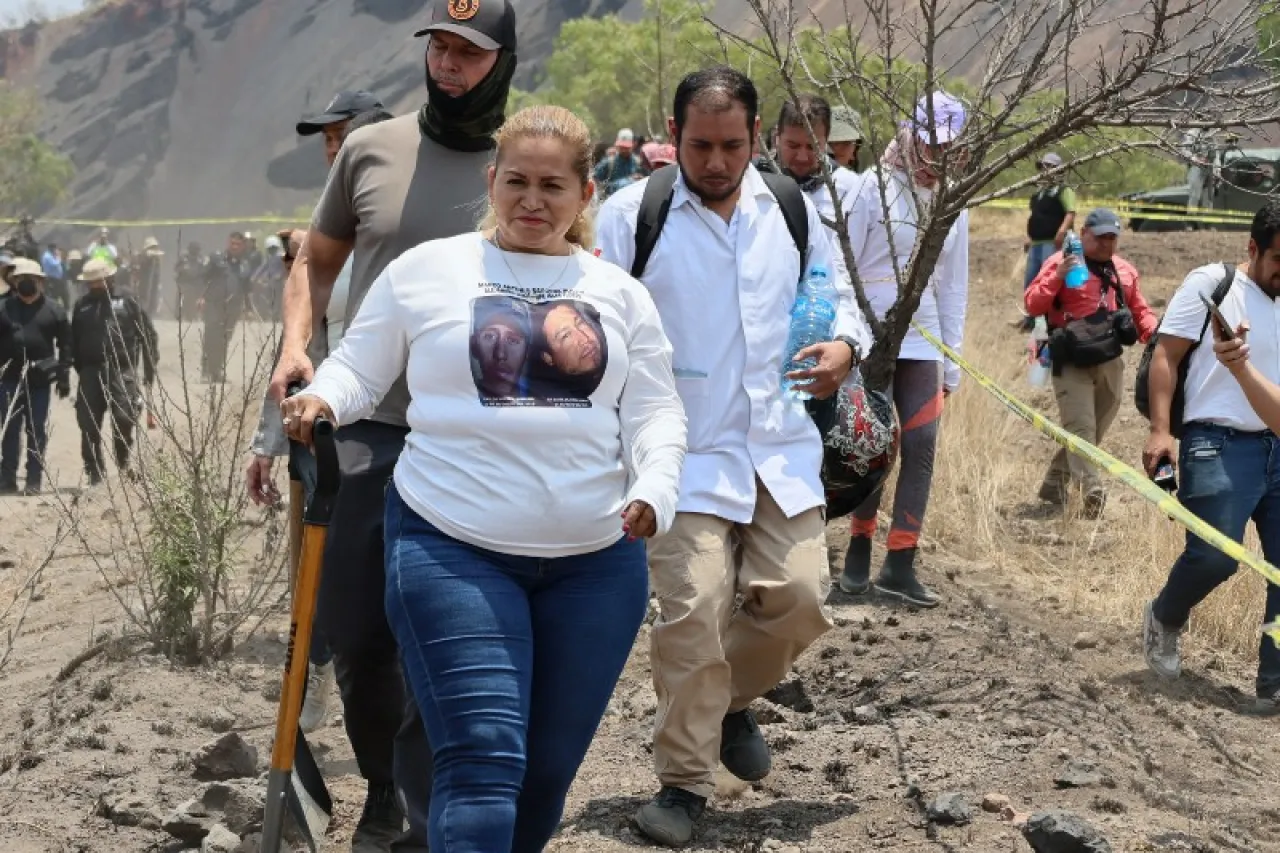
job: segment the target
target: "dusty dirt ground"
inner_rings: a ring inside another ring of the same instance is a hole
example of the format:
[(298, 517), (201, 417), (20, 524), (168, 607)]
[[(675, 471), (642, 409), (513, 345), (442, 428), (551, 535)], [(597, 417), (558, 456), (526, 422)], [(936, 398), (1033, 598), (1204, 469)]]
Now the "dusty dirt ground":
[[(1108, 620), (1066, 596), (1043, 574), (1006, 569), (931, 541), (924, 560), (926, 578), (946, 596), (944, 607), (928, 614), (833, 592), (830, 602), (836, 627), (807, 652), (784, 687), (756, 705), (775, 756), (772, 776), (752, 786), (726, 778), (690, 849), (698, 851), (1025, 851), (1031, 849), (1006, 815), (982, 810), (985, 794), (1003, 795), (1016, 815), (1054, 808), (1069, 809), (1103, 831), (1116, 851), (1280, 851), (1280, 767), (1274, 760), (1278, 723), (1241, 712), (1252, 686), (1248, 661), (1234, 654), (1197, 657), (1180, 683), (1159, 683), (1143, 668), (1136, 626)], [(0, 682), (0, 849), (6, 853), (154, 851), (181, 847), (159, 823), (204, 785), (193, 777), (190, 753), (229, 727), (257, 749), (260, 774), (268, 759), (286, 620), (279, 614), (220, 665), (181, 669), (154, 655), (99, 656), (56, 685), (56, 673), (104, 631), (121, 631), (120, 610), (89, 561), (72, 550), (56, 561), (45, 576)], [(549, 850), (609, 853), (645, 846), (628, 824), (631, 813), (656, 790), (648, 745), (654, 705), (649, 679), (646, 627), (570, 799), (561, 833)], [(57, 523), (57, 501), (45, 498), (0, 498), (0, 608)], [(1240, 235), (1127, 237), (1126, 254), (1150, 271), (1154, 295), (1165, 295), (1185, 270), (1201, 261), (1240, 253)], [(325, 850), (344, 850), (361, 804), (362, 785), (336, 711), (329, 726), (313, 737), (338, 807)], [(79, 477), (78, 438), (70, 403), (55, 401), (50, 451), (57, 484), (71, 495)], [(975, 286), (970, 329), (1006, 324), (1014, 312), (1001, 267)], [(933, 823), (924, 814), (936, 794), (961, 792), (972, 806), (972, 821), (960, 827)], [(985, 263), (1006, 267), (1017, 238), (989, 237), (974, 242), (975, 275)], [(166, 382), (176, 381), (174, 326), (164, 323)], [(829, 536), (833, 572), (843, 563), (844, 526), (833, 523)], [(1059, 535), (1057, 522), (1032, 520), (1027, 537)], [(1102, 534), (1122, 537), (1124, 514), (1111, 514)], [(1011, 445), (1007, 452), (1046, 454), (1038, 445)], [(1056, 781), (1073, 762), (1076, 788)], [(1010, 334), (1009, 352), (1016, 356), (1022, 338)], [(83, 496), (82, 511), (95, 512), (91, 494)]]

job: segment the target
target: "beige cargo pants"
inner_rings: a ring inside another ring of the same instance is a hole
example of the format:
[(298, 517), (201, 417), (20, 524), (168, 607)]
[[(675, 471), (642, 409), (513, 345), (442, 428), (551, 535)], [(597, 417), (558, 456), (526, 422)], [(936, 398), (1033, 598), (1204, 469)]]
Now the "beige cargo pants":
[[(742, 525), (704, 514), (680, 513), (669, 533), (650, 542), (648, 549), (651, 584), (660, 606), (660, 617), (651, 634), (651, 666), (657, 701), (654, 742), (655, 769), (661, 783), (709, 797), (714, 791), (714, 773), (718, 766), (722, 718), (727, 712), (740, 710), (778, 684), (806, 648), (832, 626), (823, 608), (830, 581), (823, 517), (817, 507), (788, 520), (762, 483), (757, 480), (757, 504), (752, 523)], [(740, 609), (733, 611), (738, 592), (745, 597)]]
[[(1124, 358), (1118, 358), (1100, 365), (1084, 368), (1066, 365), (1060, 375), (1052, 378), (1062, 428), (1095, 445), (1100, 443), (1119, 411), (1124, 390)], [(1102, 484), (1101, 475), (1089, 462), (1060, 448), (1054, 457), (1045, 478), (1045, 483), (1063, 489), (1073, 480), (1086, 491)]]

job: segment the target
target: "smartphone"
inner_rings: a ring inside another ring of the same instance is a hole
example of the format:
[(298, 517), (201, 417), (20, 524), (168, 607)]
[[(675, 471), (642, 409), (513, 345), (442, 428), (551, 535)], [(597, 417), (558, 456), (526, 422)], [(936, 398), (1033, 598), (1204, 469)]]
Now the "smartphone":
[(1215, 331), (1215, 336), (1221, 341), (1231, 340), (1236, 337), (1234, 327), (1228, 322), (1219, 309), (1211, 300), (1202, 293), (1198, 296), (1207, 309), (1211, 317), (1217, 320), (1219, 331)]
[(1175, 471), (1171, 461), (1168, 457), (1164, 457), (1158, 463), (1155, 472), (1152, 477), (1153, 482), (1158, 486), (1166, 491), (1171, 493), (1176, 491), (1177, 487), (1177, 483)]

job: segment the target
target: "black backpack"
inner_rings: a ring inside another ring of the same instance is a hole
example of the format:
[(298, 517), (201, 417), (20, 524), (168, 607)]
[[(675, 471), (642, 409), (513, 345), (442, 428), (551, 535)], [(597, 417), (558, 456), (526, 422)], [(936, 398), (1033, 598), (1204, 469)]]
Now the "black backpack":
[[(640, 279), (655, 248), (670, 210), (679, 166), (672, 164), (658, 169), (649, 177), (638, 212), (635, 236), (635, 255), (630, 273), (633, 278)], [(787, 227), (800, 254), (800, 276), (807, 272), (807, 252), (809, 241), (808, 217), (803, 192), (792, 178), (779, 174), (760, 172), (761, 176), (779, 203)]]
[[(1191, 346), (1179, 365), (1170, 411), (1170, 421), (1171, 433), (1176, 437), (1181, 437), (1185, 404), (1185, 385), (1192, 354), (1198, 349), (1211, 321), (1207, 311), (1206, 317), (1199, 337)], [(1139, 364), (1135, 386), (1135, 402), (1137, 410), (1150, 421), (1149, 373), (1152, 359), (1159, 337), (1159, 326), (1147, 344)], [(1220, 306), (1234, 282), (1236, 270), (1232, 264), (1224, 263), (1224, 275), (1210, 297), (1215, 306)]]

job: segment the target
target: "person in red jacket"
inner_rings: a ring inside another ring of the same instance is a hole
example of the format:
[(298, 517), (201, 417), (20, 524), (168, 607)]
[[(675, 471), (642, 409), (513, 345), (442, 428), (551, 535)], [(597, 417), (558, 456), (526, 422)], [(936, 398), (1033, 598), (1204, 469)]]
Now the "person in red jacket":
[[(1141, 293), (1137, 268), (1116, 253), (1121, 229), (1120, 218), (1108, 209), (1096, 209), (1086, 219), (1080, 236), (1089, 278), (1078, 288), (1065, 286), (1062, 250), (1050, 256), (1023, 295), (1029, 316), (1045, 316), (1050, 330), (1062, 329), (1075, 321), (1113, 314), (1123, 307), (1131, 312), (1138, 339), (1144, 343), (1156, 332), (1158, 320)], [(1100, 443), (1119, 410), (1124, 386), (1124, 362), (1118, 347), (1115, 356), (1103, 362), (1081, 366), (1056, 360), (1053, 366), (1053, 383), (1063, 428), (1092, 443)], [(1065, 504), (1068, 486), (1074, 480), (1084, 491), (1084, 511), (1087, 518), (1098, 518), (1105, 504), (1105, 490), (1098, 472), (1086, 462), (1061, 448), (1053, 459), (1039, 492), (1040, 499), (1057, 505)], [(1123, 301), (1117, 302), (1117, 290)]]

